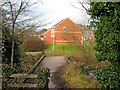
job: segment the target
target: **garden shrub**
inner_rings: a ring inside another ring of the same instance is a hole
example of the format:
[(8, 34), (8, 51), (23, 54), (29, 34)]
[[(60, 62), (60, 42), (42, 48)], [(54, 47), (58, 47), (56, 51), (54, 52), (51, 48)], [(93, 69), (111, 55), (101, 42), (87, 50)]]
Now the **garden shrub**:
[(50, 73), (49, 69), (39, 68), (41, 69), (37, 69), (39, 82), (38, 83), (39, 88), (45, 90), (49, 89), (48, 88), (48, 84), (50, 75)]
[[(2, 29), (2, 44), (3, 42), (2, 51), (2, 63), (9, 64), (10, 64), (11, 60), (10, 61), (11, 55), (12, 41), (12, 36), (10, 34), (9, 28), (6, 27)], [(21, 55), (21, 51), (19, 47), (20, 43), (21, 44), (17, 37), (15, 35), (15, 45), (14, 49), (15, 47), (14, 56), (14, 64), (18, 65), (19, 67), (20, 65), (21, 60), (20, 59)]]
[(9, 76), (15, 73), (18, 73), (19, 71), (19, 69), (14, 67), (9, 66), (11, 65), (6, 64), (2, 64), (2, 76), (3, 74), (2, 83), (2, 90), (8, 90), (8, 88), (7, 84), (11, 82), (8, 80), (10, 80)]
[(110, 66), (109, 68), (105, 68), (99, 69), (95, 72), (96, 77), (99, 81), (103, 88), (103, 89), (107, 88), (105, 89), (116, 89), (114, 90), (119, 89), (119, 84), (120, 86), (119, 81), (120, 74), (117, 73), (120, 73), (118, 68), (115, 66)]
[(31, 52), (42, 51), (43, 47), (43, 43), (40, 39), (39, 37), (35, 36), (30, 36), (27, 41), (25, 45), (25, 51), (27, 52)]
[(97, 79), (100, 83), (102, 87), (102, 88), (107, 89), (112, 89), (110, 88), (117, 90), (115, 89), (119, 89), (120, 83), (119, 85), (120, 80), (118, 75), (120, 75), (120, 70), (119, 66), (120, 64), (120, 60), (119, 55), (120, 57), (119, 49), (120, 41), (119, 37), (120, 37), (120, 5), (120, 1), (118, 2), (90, 2), (90, 5), (89, 14), (91, 17), (91, 26), (97, 29), (95, 33), (96, 42), (95, 49), (98, 53), (96, 55), (96, 59), (99, 61), (103, 61), (108, 60), (111, 64), (112, 65), (108, 68), (98, 69), (96, 72), (96, 77)]
[(8, 78), (10, 75), (18, 72), (18, 69), (17, 69), (13, 67), (8, 66), (10, 65), (4, 64), (2, 66), (2, 73), (4, 77)]

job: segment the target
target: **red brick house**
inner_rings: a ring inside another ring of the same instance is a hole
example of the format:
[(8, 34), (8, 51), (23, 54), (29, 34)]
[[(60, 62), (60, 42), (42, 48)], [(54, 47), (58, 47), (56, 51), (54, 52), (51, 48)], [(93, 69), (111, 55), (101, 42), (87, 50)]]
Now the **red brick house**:
[(50, 29), (46, 31), (46, 32), (42, 34), (43, 38), (41, 39), (43, 40), (45, 44), (71, 44), (76, 42), (74, 41), (79, 41), (79, 43), (82, 43), (83, 39), (82, 41), (82, 33), (78, 25), (68, 18), (61, 20), (60, 22), (55, 25)]

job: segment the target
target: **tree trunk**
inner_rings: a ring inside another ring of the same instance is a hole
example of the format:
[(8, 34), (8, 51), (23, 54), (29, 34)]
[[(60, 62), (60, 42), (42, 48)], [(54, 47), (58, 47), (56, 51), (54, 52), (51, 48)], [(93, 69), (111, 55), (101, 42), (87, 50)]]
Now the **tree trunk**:
[(12, 47), (11, 58), (11, 67), (13, 67), (14, 55), (14, 35), (13, 37), (12, 43)]
[(14, 34), (15, 30), (14, 29), (14, 24), (13, 22), (12, 31), (12, 42), (11, 55), (11, 67), (13, 67), (14, 59), (14, 43), (15, 45), (14, 40)]

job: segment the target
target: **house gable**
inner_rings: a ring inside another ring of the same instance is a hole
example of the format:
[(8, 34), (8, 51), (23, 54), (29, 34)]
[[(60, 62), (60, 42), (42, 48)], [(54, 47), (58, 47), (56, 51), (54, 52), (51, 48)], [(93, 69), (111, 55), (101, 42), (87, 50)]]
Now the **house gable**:
[[(80, 41), (82, 44), (82, 35), (80, 34), (82, 34), (78, 25), (77, 27), (77, 24), (76, 24), (71, 20), (69, 18), (65, 18), (67, 19), (62, 20), (51, 28), (51, 30), (50, 28), (47, 32), (43, 33), (44, 39), (43, 39), (46, 45), (47, 44), (54, 44), (52, 43), (59, 44), (67, 44), (74, 43), (74, 42), (71, 37), (73, 37), (74, 34), (74, 38), (76, 35), (77, 39), (78, 37)], [(55, 34), (53, 36), (55, 37), (51, 37), (52, 34)], [(66, 36), (65, 34), (66, 32)]]

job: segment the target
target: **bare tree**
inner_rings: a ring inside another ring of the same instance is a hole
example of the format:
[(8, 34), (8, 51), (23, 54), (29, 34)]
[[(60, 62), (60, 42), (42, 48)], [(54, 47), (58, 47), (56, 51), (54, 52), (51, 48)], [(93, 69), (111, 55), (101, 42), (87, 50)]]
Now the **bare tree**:
[[(89, 12), (89, 8), (90, 2), (89, 0), (76, 0), (76, 2), (77, 4), (82, 6), (84, 10), (88, 13)], [(72, 6), (77, 9), (82, 9), (80, 7), (75, 5), (70, 2), (69, 2), (71, 6)]]
[(15, 34), (15, 25), (17, 25), (17, 22), (18, 18), (25, 14), (27, 12), (28, 12), (27, 8), (28, 8), (35, 4), (37, 2), (30, 4), (31, 3), (27, 0), (19, 0), (15, 2), (16, 1), (7, 0), (3, 1), (3, 4), (1, 5), (4, 10), (6, 10), (7, 14), (8, 21), (8, 25), (10, 25), (12, 33), (12, 43), (11, 58), (11, 67), (13, 67), (14, 57), (14, 45), (15, 41), (14, 43), (15, 36), (14, 38)]
[(70, 42), (75, 44), (80, 45), (82, 44), (82, 37), (81, 39), (82, 34), (81, 31), (76, 30), (74, 27), (74, 25), (73, 27), (71, 23), (69, 27), (66, 27), (70, 29), (69, 30), (63, 31), (61, 35), (63, 39)]

